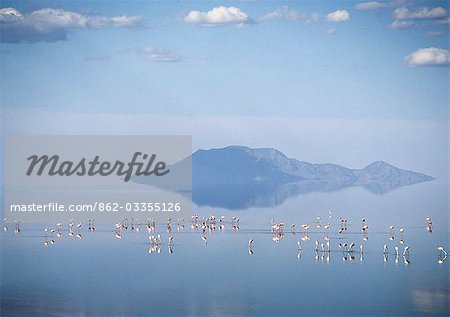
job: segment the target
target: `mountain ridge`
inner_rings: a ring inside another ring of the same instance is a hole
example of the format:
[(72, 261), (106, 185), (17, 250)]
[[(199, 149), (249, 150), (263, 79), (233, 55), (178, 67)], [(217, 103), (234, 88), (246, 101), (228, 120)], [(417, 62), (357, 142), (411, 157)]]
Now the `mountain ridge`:
[[(289, 158), (282, 152), (272, 148), (266, 148), (254, 149), (242, 146), (229, 146), (224, 148), (204, 149), (197, 150), (190, 156), (169, 167), (176, 179), (170, 178), (161, 178), (170, 184), (176, 183), (180, 175), (187, 180), (192, 176), (192, 201), (199, 206), (204, 206), (237, 209), (244, 209), (257, 206), (258, 207), (276, 206), (283, 203), (290, 197), (317, 192), (332, 192), (351, 187), (361, 187), (374, 194), (380, 195), (385, 194), (399, 187), (430, 181), (435, 178), (424, 174), (398, 168), (384, 161), (375, 161), (360, 169), (352, 169), (330, 163), (316, 164)], [(135, 177), (133, 180), (139, 183), (147, 183), (146, 177)]]
[(417, 183), (434, 180), (433, 177), (420, 173), (398, 168), (382, 160), (373, 162), (361, 169), (352, 169), (331, 163), (317, 164), (290, 158), (280, 151), (273, 148), (251, 148), (243, 146), (232, 145), (222, 148), (215, 148), (207, 150), (201, 149), (192, 154), (193, 180), (193, 185), (224, 184), (239, 184), (259, 182), (270, 182), (279, 184), (306, 180), (311, 181), (324, 181), (349, 186), (360, 186), (389, 184), (390, 187), (404, 186)]

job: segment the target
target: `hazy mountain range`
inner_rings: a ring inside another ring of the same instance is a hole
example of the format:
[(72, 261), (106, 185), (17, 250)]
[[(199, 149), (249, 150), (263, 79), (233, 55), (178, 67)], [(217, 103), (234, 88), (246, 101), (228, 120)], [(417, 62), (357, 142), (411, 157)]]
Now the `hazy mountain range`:
[(373, 162), (362, 169), (352, 169), (334, 164), (315, 164), (286, 157), (282, 152), (271, 148), (262, 148), (256, 149), (240, 146), (231, 146), (225, 148), (196, 151), (192, 156), (192, 167), (193, 199), (196, 204), (230, 208), (247, 208), (253, 206), (275, 206), (285, 201), (288, 197), (311, 192), (329, 192), (352, 186), (361, 186), (376, 194), (382, 194), (398, 187), (434, 180), (433, 177), (421, 173), (400, 169), (382, 161)]
[[(230, 146), (224, 148), (204, 150), (198, 150), (190, 156), (170, 167), (171, 173), (160, 179), (160, 186), (165, 187), (179, 183), (180, 178), (190, 182), (190, 169), (192, 165), (192, 198), (194, 203), (200, 206), (206, 206), (239, 209), (243, 209), (256, 206), (261, 207), (275, 206), (280, 204), (290, 197), (311, 192), (330, 192), (353, 186), (360, 186), (376, 194), (384, 194), (398, 187), (434, 180), (433, 177), (421, 173), (400, 169), (382, 161), (373, 162), (362, 169), (352, 169), (331, 163), (321, 164), (315, 164), (286, 157), (282, 152), (271, 148), (260, 148), (256, 149), (240, 146)], [(146, 178), (135, 178), (136, 182), (147, 183)]]
[(253, 149), (241, 146), (231, 146), (225, 148), (196, 151), (192, 157), (193, 186), (211, 184), (235, 184), (260, 183), (282, 183), (304, 181), (325, 181), (331, 183), (345, 184), (349, 186), (362, 186), (387, 183), (397, 186), (403, 186), (421, 182), (433, 180), (434, 178), (421, 173), (414, 172), (397, 168), (383, 161), (373, 162), (361, 170), (351, 169), (335, 164), (314, 164), (286, 157), (283, 153), (275, 149), (267, 148)]

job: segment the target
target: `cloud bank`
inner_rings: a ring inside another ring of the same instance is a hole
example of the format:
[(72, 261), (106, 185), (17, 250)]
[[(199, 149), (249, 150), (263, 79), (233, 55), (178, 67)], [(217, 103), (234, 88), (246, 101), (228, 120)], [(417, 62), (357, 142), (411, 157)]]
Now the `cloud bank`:
[(97, 29), (109, 27), (133, 27), (141, 24), (142, 20), (142, 16), (117, 16), (113, 17), (95, 16), (87, 16), (74, 12), (57, 9), (47, 8), (38, 10), (24, 14), (13, 8), (2, 8), (0, 11), (0, 41), (14, 43), (23, 41), (34, 42), (52, 42), (66, 40), (68, 31), (72, 29)]
[(448, 50), (440, 48), (431, 47), (429, 48), (421, 48), (412, 53), (405, 57), (404, 61), (411, 66), (450, 66), (450, 55)]

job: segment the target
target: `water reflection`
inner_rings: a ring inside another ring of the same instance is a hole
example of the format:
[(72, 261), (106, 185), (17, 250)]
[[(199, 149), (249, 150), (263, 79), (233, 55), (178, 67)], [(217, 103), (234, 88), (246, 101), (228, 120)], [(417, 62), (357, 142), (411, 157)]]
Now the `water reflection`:
[[(245, 209), (253, 207), (275, 207), (285, 202), (288, 198), (315, 192), (320, 192), (324, 193), (337, 191), (351, 187), (355, 187), (354, 185), (346, 182), (336, 182), (314, 181), (308, 180), (304, 181), (281, 184), (277, 183), (261, 183), (257, 182), (244, 184), (226, 185), (213, 185), (204, 186), (194, 183), (192, 197), (195, 204), (199, 206), (204, 206), (217, 207), (229, 209)], [(403, 186), (398, 183), (386, 181), (387, 182), (366, 185), (362, 187), (374, 194), (380, 195), (385, 194), (399, 187)]]
[[(95, 222), (95, 230), (89, 230), (88, 220), (78, 228), (79, 220), (33, 226), (20, 223), (20, 234), (14, 234), (15, 219), (2, 224), (10, 228), (0, 236), (2, 258), (1, 309), (4, 316), (47, 316), (52, 312), (58, 315), (120, 316), (148, 316), (149, 312), (156, 316), (217, 315), (280, 316), (280, 306), (285, 316), (312, 315), (378, 315), (427, 315), (448, 315), (448, 262), (446, 258), (448, 235), (447, 201), (444, 196), (432, 196), (437, 191), (432, 186), (428, 193), (412, 187), (407, 192), (397, 191), (394, 195), (375, 196), (356, 189), (350, 196), (347, 191), (328, 195), (311, 195), (286, 204), (281, 208), (252, 210), (243, 212), (208, 208), (198, 209), (191, 219), (119, 219), (107, 226)], [(394, 240), (389, 239), (389, 226), (393, 226)], [(134, 292), (118, 291), (132, 286)], [(77, 233), (83, 236), (81, 240), (76, 238)], [(334, 209), (329, 218), (329, 207)]]
[[(94, 239), (104, 239), (114, 241), (115, 244), (122, 245), (120, 249), (113, 248), (110, 252), (114, 255), (115, 249), (129, 255), (128, 249), (135, 249), (139, 252), (133, 258), (143, 261), (139, 254), (146, 253), (153, 259), (164, 258), (164, 255), (177, 258), (177, 254), (184, 256), (179, 264), (182, 266), (186, 265), (195, 272), (202, 272), (205, 268), (200, 263), (200, 269), (193, 269), (191, 262), (199, 258), (207, 262), (211, 254), (208, 250), (216, 250), (216, 256), (221, 256), (219, 252), (223, 247), (217, 237), (235, 236), (235, 241), (228, 239), (226, 253), (233, 249), (237, 250), (231, 262), (222, 264), (224, 269), (231, 263), (239, 270), (245, 262), (241, 262), (246, 250), (249, 259), (258, 259), (263, 267), (272, 263), (287, 262), (289, 257), (295, 258), (299, 266), (308, 268), (309, 274), (320, 278), (318, 273), (310, 266), (312, 261), (317, 266), (325, 265), (337, 272), (342, 272), (341, 264), (350, 265), (357, 279), (363, 272), (355, 268), (354, 263), (362, 263), (372, 273), (384, 261), (386, 269), (391, 265), (408, 267), (411, 262), (409, 258), (410, 250), (408, 246), (400, 250), (398, 246), (380, 248), (374, 244), (366, 255), (366, 243), (357, 245), (354, 239), (363, 235), (371, 235), (367, 232), (346, 231), (340, 234), (336, 231), (344, 224), (350, 228), (361, 224), (348, 222), (343, 217), (326, 225), (333, 231), (326, 240), (324, 236), (323, 225), (317, 229), (317, 217), (308, 223), (315, 224), (314, 228), (306, 228), (298, 236), (289, 225), (286, 233), (284, 222), (276, 221), (268, 222), (267, 228), (249, 228), (242, 224), (239, 217), (233, 216), (228, 218), (211, 216), (205, 217), (194, 215), (191, 221), (191, 230), (174, 231), (172, 236), (168, 234), (166, 228), (171, 219), (161, 223), (156, 223), (150, 218), (145, 222), (129, 221), (125, 218), (109, 228), (102, 228), (95, 230), (83, 229), (89, 243), (79, 244), (78, 250), (83, 254), (83, 249), (90, 253), (90, 245), (95, 244)], [(78, 241), (67, 235), (57, 236), (58, 231), (73, 230), (71, 226), (61, 225), (44, 231), (44, 244), (55, 251), (45, 255), (52, 258), (52, 253), (58, 258), (65, 247), (71, 248), (70, 241)], [(433, 311), (432, 304), (441, 305), (435, 312), (445, 312), (444, 299), (437, 294), (436, 298), (428, 296), (426, 300), (418, 298), (416, 292), (412, 299), (419, 307), (420, 311)], [(12, 308), (26, 316), (25, 307), (10, 307), (7, 300), (2, 300), (2, 308), (10, 312)], [(162, 274), (161, 278), (151, 274), (152, 283), (157, 287), (160, 279), (172, 284), (167, 274)], [(123, 262), (118, 262), (116, 275), (119, 279), (130, 274), (128, 270), (123, 271)], [(388, 240), (388, 230), (374, 234), (377, 243)], [(281, 246), (286, 251), (273, 258), (267, 256), (273, 248), (279, 250)], [(120, 243), (111, 236), (111, 232), (128, 241), (127, 245)], [(443, 248), (438, 248), (438, 256), (445, 257), (447, 252)], [(252, 289), (260, 290), (261, 285), (257, 281), (253, 281)], [(215, 225), (220, 223), (224, 231), (214, 230)], [(32, 232), (25, 227), (21, 232), (27, 236)], [(99, 276), (98, 281), (104, 285), (106, 276)], [(67, 296), (74, 296), (69, 290), (62, 288)], [(101, 312), (105, 314), (109, 312), (106, 303)], [(94, 306), (90, 304), (85, 307), (91, 313)], [(13, 296), (10, 289), (4, 289), (9, 297)], [(179, 219), (177, 225), (183, 226), (185, 220)], [(82, 225), (75, 232), (82, 235)], [(146, 225), (148, 230), (135, 230)], [(278, 269), (270, 267), (270, 272), (275, 273)], [(141, 243), (145, 237), (149, 237), (147, 243)], [(145, 311), (137, 311), (135, 315), (142, 315)], [(266, 244), (271, 237), (275, 243)], [(221, 288), (219, 294), (223, 296), (225, 290)], [(208, 301), (215, 292), (206, 296)], [(201, 245), (200, 237), (205, 247), (196, 248)], [(214, 266), (208, 268), (215, 270), (221, 268)], [(264, 312), (259, 311), (250, 314), (257, 315)], [(294, 311), (290, 310), (288, 315), (295, 315)], [(334, 281), (339, 282), (339, 278), (331, 277)], [(184, 293), (184, 301), (190, 297)], [(185, 277), (173, 279), (183, 281)], [(408, 228), (408, 232), (414, 231), (414, 228)], [(91, 261), (101, 261), (97, 257)], [(258, 300), (268, 300), (264, 296)], [(166, 260), (158, 263), (171, 263)], [(236, 231), (235, 227), (240, 227), (240, 231)], [(192, 252), (197, 256), (188, 256)], [(352, 278), (344, 282), (351, 283)], [(162, 315), (171, 315), (163, 311)], [(130, 244), (131, 240), (139, 243)], [(383, 261), (378, 256), (383, 254)], [(89, 271), (81, 274), (90, 275)], [(426, 234), (422, 228), (421, 235)], [(154, 305), (159, 302), (151, 300)], [(184, 311), (178, 315), (188, 314)], [(239, 237), (245, 238), (244, 243)], [(255, 252), (256, 246), (260, 252)], [(178, 245), (175, 253), (173, 249)], [(125, 262), (132, 266), (132, 262)], [(63, 306), (59, 303), (59, 310)], [(324, 270), (321, 274), (327, 274)], [(79, 289), (84, 287), (77, 285)], [(124, 312), (125, 316), (130, 312)], [(158, 270), (153, 266), (153, 270)]]

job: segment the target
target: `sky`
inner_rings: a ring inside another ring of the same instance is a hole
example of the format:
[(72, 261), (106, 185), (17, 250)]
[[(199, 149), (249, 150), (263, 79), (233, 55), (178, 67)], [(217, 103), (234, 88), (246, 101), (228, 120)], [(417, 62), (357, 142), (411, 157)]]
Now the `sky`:
[(67, 134), (104, 133), (180, 133), (193, 135), (194, 149), (237, 144), (278, 148), (297, 159), (339, 163), (356, 168), (375, 160), (382, 159), (427, 172), (442, 173), (448, 166), (449, 70), (449, 6), (448, 1), (274, 1), (14, 1), (2, 1), (0, 15), (0, 78), (3, 133), (62, 133)]

